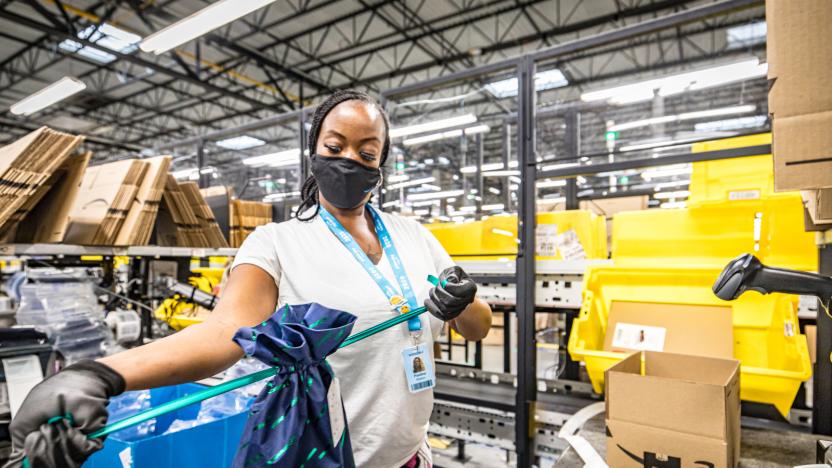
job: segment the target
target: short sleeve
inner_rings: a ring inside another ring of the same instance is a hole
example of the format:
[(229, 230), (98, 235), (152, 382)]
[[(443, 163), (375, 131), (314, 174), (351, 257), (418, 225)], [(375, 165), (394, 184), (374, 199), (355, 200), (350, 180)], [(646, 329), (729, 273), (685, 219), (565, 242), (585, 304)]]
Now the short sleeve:
[(277, 237), (274, 231), (276, 224), (268, 224), (266, 225), (257, 227), (243, 242), (234, 259), (231, 270), (242, 264), (248, 264), (256, 266), (260, 268), (270, 275), (278, 286), (280, 281), (282, 271), (277, 253)]
[(455, 265), (455, 264), (447, 252), (432, 233), (422, 225), (418, 224), (422, 236), (427, 244), (433, 263), (437, 275), (446, 269)]

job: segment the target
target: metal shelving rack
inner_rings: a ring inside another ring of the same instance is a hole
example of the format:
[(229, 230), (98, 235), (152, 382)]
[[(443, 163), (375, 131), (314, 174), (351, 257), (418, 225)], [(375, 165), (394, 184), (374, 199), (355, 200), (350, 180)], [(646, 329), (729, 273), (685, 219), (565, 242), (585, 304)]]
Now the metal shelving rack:
[[(176, 280), (187, 283), (191, 273), (190, 269), (192, 259), (197, 258), (204, 262), (210, 257), (230, 257), (236, 254), (237, 248), (204, 248), (145, 246), (114, 247), (110, 246), (89, 246), (58, 244), (2, 244), (0, 248), (0, 258), (14, 258), (38, 266), (50, 265), (59, 266), (81, 266), (100, 265), (104, 274), (103, 283), (108, 286), (114, 285), (113, 259), (117, 256), (129, 256), (129, 277), (138, 280), (131, 282), (127, 292), (127, 299), (146, 304), (153, 300), (151, 277), (151, 265), (155, 260), (176, 263)], [(150, 309), (143, 307), (139, 310), (142, 321), (142, 340), (153, 337), (152, 317)]]

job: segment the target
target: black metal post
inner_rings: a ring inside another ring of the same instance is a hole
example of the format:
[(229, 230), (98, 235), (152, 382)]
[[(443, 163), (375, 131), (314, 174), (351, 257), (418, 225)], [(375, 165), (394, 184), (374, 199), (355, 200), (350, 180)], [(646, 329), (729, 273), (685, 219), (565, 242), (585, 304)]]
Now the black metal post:
[[(575, 158), (576, 163), (580, 150), (580, 114), (575, 110), (571, 110), (565, 114), (565, 124), (566, 128), (565, 141), (566, 150), (569, 157)], [(564, 186), (565, 204), (567, 210), (579, 209), (579, 201), (577, 195), (577, 182), (576, 178), (567, 178), (565, 188)]]
[(536, 353), (534, 324), (535, 302), (535, 233), (536, 215), (535, 211), (536, 185), (535, 128), (535, 91), (534, 84), (535, 62), (530, 58), (524, 58), (518, 65), (519, 92), (518, 97), (518, 157), (521, 182), (520, 187), (518, 213), (518, 233), (520, 242), (516, 262), (516, 306), (518, 325), (517, 364), (517, 386), (515, 416), (515, 439), (518, 467), (531, 467), (534, 461), (534, 423), (536, 392)]
[[(812, 418), (813, 432), (817, 434), (832, 435), (832, 361), (830, 357), (832, 353), (832, 319), (819, 307), (817, 318), (816, 352), (817, 360), (814, 371), (813, 384), (813, 413)], [(819, 247), (819, 273), (825, 275), (832, 275), (832, 245), (825, 244)]]
[(297, 189), (299, 191), (310, 172), (309, 165), (309, 160), (306, 154), (307, 147), (306, 128), (305, 129), (306, 117), (305, 112), (300, 112), (298, 116), (299, 140), (299, 147), (301, 152), (300, 161), (300, 170), (299, 185)]
[(477, 198), (475, 198), (476, 204), (476, 219), (481, 219), (482, 215), (482, 208), (484, 195), (484, 182), (482, 172), (484, 153), (484, 142), (482, 134), (478, 133), (476, 136), (476, 180)]
[(511, 321), (511, 315), (510, 311), (506, 309), (503, 313), (504, 320), (503, 325), (504, 342), (503, 343), (503, 373), (511, 373), (511, 345), (512, 341), (511, 337), (512, 329), (510, 319)]
[(204, 147), (205, 143), (204, 140), (199, 140), (197, 143), (197, 158), (198, 180), (198, 184), (200, 188), (204, 188), (208, 187), (208, 181), (207, 174), (203, 174), (203, 168), (205, 164), (204, 157)]
[[(510, 125), (508, 121), (505, 121), (502, 126), (502, 137), (503, 145), (502, 158), (503, 168), (507, 170), (509, 167), (509, 163), (511, 151)], [(511, 193), (509, 180), (507, 178), (503, 180), (502, 185), (504, 201), (504, 209), (507, 213), (511, 211)]]
[[(559, 379), (572, 380), (579, 380), (580, 374), (580, 363), (572, 359), (568, 351), (568, 342), (572, 328), (574, 319), (577, 317), (578, 311), (568, 309), (564, 315), (565, 326), (563, 332), (560, 334), (558, 346), (559, 367), (563, 369), (562, 373), (558, 377)], [(561, 362), (566, 363), (561, 366)]]

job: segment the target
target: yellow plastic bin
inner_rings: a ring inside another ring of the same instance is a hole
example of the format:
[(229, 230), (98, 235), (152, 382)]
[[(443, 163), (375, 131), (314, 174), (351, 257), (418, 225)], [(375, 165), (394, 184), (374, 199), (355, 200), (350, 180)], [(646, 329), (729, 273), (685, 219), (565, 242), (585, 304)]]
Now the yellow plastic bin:
[(595, 391), (601, 393), (604, 387), (604, 371), (628, 354), (604, 351), (603, 346), (610, 308), (613, 301), (626, 301), (680, 304), (728, 306), (732, 308), (734, 332), (734, 357), (741, 362), (741, 400), (772, 404), (785, 418), (802, 382), (810, 378), (812, 370), (805, 336), (799, 333), (796, 296), (778, 294), (762, 295), (753, 292), (744, 294), (736, 301), (727, 302), (719, 300), (711, 291), (711, 285), (721, 270), (713, 268), (685, 268), (600, 265), (588, 268), (584, 278), (583, 302), (579, 316), (575, 319), (567, 347), (573, 359), (584, 362)]
[[(517, 215), (496, 215), (484, 220), (459, 224), (445, 223), (429, 224), (425, 225), (435, 236), (453, 258), (470, 260), (485, 260), (499, 258), (513, 258), (517, 251)], [(537, 218), (538, 233), (547, 226), (555, 226), (547, 232), (553, 235), (562, 234), (570, 230), (574, 231), (588, 259), (607, 259), (606, 223), (603, 218), (587, 210), (569, 210), (556, 212), (538, 213)], [(538, 255), (537, 260), (562, 260), (560, 253), (555, 251), (555, 255), (547, 256)]]
[(817, 250), (812, 233), (803, 230), (803, 206), (799, 194), (788, 193), (768, 196), (755, 200), (714, 202), (684, 209), (634, 211), (616, 214), (613, 221), (612, 252), (616, 264), (660, 266), (670, 264), (698, 267), (722, 268), (733, 258), (744, 253), (754, 253), (764, 263), (772, 266), (810, 271), (817, 271)]

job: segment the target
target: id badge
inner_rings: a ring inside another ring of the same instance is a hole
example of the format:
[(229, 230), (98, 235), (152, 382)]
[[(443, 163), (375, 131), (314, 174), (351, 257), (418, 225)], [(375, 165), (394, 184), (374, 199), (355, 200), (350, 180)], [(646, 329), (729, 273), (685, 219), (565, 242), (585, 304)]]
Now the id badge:
[(408, 388), (411, 393), (416, 393), (434, 387), (436, 381), (432, 362), (428, 348), (426, 344), (422, 343), (412, 347), (405, 348), (402, 352), (403, 359), (407, 380)]

